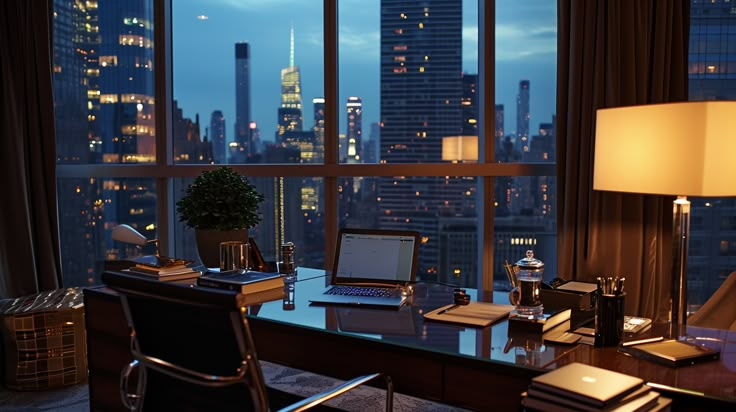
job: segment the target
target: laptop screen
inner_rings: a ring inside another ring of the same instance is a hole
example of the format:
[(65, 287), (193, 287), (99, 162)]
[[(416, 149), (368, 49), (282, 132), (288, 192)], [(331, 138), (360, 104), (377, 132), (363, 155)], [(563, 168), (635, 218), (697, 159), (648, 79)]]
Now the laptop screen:
[(414, 281), (417, 263), (419, 236), (418, 232), (374, 229), (342, 229), (339, 234), (334, 264), (333, 279), (333, 284), (346, 283), (374, 283), (399, 284), (404, 285)]

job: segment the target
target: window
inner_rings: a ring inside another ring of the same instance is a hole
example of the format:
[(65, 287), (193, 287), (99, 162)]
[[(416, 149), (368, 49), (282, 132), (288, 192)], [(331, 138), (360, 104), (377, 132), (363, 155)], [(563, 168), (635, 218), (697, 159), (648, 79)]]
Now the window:
[[(716, 1), (710, 2), (692, 1), (689, 58), (689, 100), (736, 100), (736, 15), (732, 11), (732, 4), (727, 1)], [(689, 248), (688, 265), (688, 301), (691, 311), (702, 305), (722, 283), (728, 273), (736, 267), (736, 198), (704, 199), (692, 198), (691, 211), (690, 240), (699, 246)]]
[(322, 5), (296, 0), (287, 3), (253, 2), (205, 4), (189, 0), (135, 0), (124, 4), (55, 2), (55, 80), (57, 112), (62, 245), (86, 244), (85, 251), (63, 250), (66, 285), (94, 284), (103, 261), (137, 252), (110, 240), (110, 229), (120, 223), (132, 224), (150, 238), (159, 238), (165, 253), (195, 257), (193, 233), (176, 220), (175, 204), (192, 178), (205, 169), (226, 163), (248, 177), (266, 197), (261, 210), (263, 222), (251, 231), (266, 259), (276, 259), (280, 242), (295, 241), (298, 265), (317, 267), (329, 266), (333, 235), (339, 226), (374, 226), (420, 230), (423, 236), (420, 278), (472, 287), (508, 288), (502, 261), (516, 262), (531, 247), (554, 276), (556, 264), (555, 156), (554, 139), (556, 5), (553, 0), (520, 5), (512, 0), (493, 2), (434, 0), (419, 3), (407, 0), (325, 1), (336, 10), (339, 23), (324, 20)]

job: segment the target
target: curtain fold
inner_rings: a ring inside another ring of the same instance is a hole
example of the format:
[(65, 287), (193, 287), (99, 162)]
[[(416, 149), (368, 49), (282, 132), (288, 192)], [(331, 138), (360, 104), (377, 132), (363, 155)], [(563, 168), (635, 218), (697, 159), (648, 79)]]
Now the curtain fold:
[(54, 109), (52, 78), (52, 2), (48, 0), (6, 0), (0, 3), (0, 148), (0, 164), (4, 197), (0, 205), (0, 298), (15, 297), (58, 288), (61, 284), (60, 248), (59, 243), (55, 167), (56, 167)]
[(593, 282), (596, 276), (622, 276), (626, 278), (626, 312), (661, 320), (668, 319), (672, 246), (672, 197), (592, 191), (596, 109), (602, 108), (687, 100), (687, 71), (690, 0), (558, 0), (557, 146), (558, 204), (558, 272), (562, 277)]

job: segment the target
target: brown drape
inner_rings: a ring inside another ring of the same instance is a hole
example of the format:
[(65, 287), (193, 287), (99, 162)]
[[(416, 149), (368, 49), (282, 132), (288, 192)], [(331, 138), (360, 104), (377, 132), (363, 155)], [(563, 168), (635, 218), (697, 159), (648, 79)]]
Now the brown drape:
[(52, 2), (48, 0), (5, 0), (0, 3), (0, 170), (3, 198), (0, 204), (0, 297), (15, 297), (58, 288), (61, 282), (60, 250), (59, 246), (55, 172), (55, 133), (52, 79)]
[(592, 184), (596, 110), (600, 108), (687, 100), (687, 71), (690, 0), (558, 0), (557, 152), (558, 156), (558, 236), (559, 272), (562, 277), (591, 281), (601, 275), (626, 276), (626, 312), (662, 320), (668, 317), (672, 244), (672, 197), (592, 191)]

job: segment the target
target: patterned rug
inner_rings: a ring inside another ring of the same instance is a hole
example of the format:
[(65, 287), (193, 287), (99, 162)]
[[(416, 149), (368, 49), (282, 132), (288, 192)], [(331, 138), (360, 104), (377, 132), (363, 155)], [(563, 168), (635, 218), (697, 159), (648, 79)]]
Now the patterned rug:
[[(85, 412), (89, 411), (88, 384), (79, 384), (63, 388), (44, 391), (29, 392), (13, 391), (0, 386), (0, 411), (27, 412)], [(307, 397), (339, 385), (342, 381), (332, 378), (264, 361), (261, 361), (264, 376), (268, 386), (290, 394)], [(361, 386), (327, 402), (326, 405), (339, 410), (361, 412), (385, 411), (385, 391), (380, 389), (367, 386)], [(395, 393), (394, 402), (394, 411), (399, 412), (417, 411), (428, 412), (462, 412), (466, 410), (402, 394)]]
[(89, 412), (90, 409), (88, 397), (88, 385), (84, 383), (57, 389), (42, 391), (13, 391), (4, 387), (0, 387), (0, 411), (26, 412), (39, 412), (43, 411), (56, 412)]
[[(342, 381), (329, 377), (264, 361), (260, 361), (267, 386), (289, 393), (303, 397), (307, 397), (339, 385)], [(385, 390), (363, 385), (325, 403), (325, 405), (345, 411), (364, 412), (385, 411)], [(459, 412), (467, 410), (402, 394), (395, 393), (394, 400), (394, 411), (450, 412)]]

